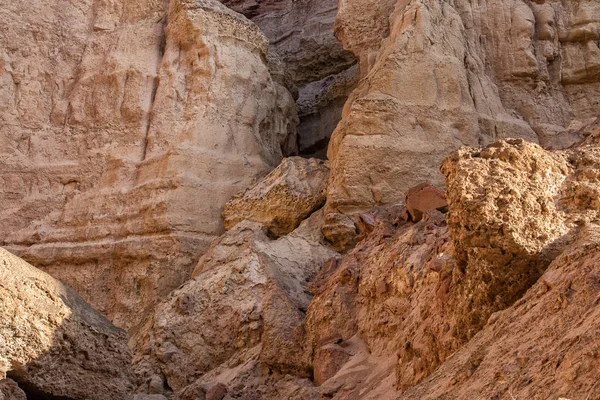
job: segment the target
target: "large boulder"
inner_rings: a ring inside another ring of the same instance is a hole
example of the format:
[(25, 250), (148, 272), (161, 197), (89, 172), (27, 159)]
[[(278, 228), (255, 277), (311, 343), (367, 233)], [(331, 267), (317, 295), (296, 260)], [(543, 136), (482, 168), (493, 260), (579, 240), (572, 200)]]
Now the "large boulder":
[(261, 223), (266, 226), (271, 234), (277, 237), (285, 235), (291, 232), (307, 217), (323, 205), (326, 199), (326, 192), (329, 170), (327, 163), (316, 159), (306, 159), (298, 157), (291, 157), (286, 159), (262, 181), (246, 191), (235, 196), (225, 205), (223, 215), (226, 229), (230, 229), (240, 222), (246, 220)]
[[(290, 372), (309, 377), (311, 367), (309, 355), (305, 346), (303, 322), (311, 297), (307, 286), (325, 261), (338, 255), (325, 244), (320, 231), (322, 213), (316, 213), (292, 233), (277, 240), (269, 240), (263, 227), (255, 222), (244, 221), (222, 236), (200, 260), (193, 274), (193, 278), (158, 305), (151, 318), (134, 337), (132, 343), (136, 349), (135, 364), (142, 381), (141, 391), (150, 391), (157, 387), (168, 388), (182, 398), (189, 398), (188, 394), (206, 389), (198, 385), (211, 385), (220, 371), (241, 366), (251, 361), (258, 362), (266, 369), (282, 373)], [(165, 384), (154, 385), (155, 380), (162, 380)]]
[[(130, 354), (127, 344), (127, 334), (114, 326), (104, 317), (89, 306), (70, 288), (3, 249), (0, 249), (0, 375), (7, 375), (15, 381), (28, 393), (46, 398), (85, 399), (95, 400), (130, 399), (134, 388)], [(9, 381), (0, 381), (0, 390), (5, 396), (9, 389), (15, 393), (19, 393)]]
[(449, 208), (448, 221), (454, 246), (453, 254), (458, 267), (454, 272), (454, 280), (457, 285), (454, 312), (459, 322), (456, 326), (457, 334), (469, 339), (482, 327), (493, 312), (508, 307), (526, 291), (539, 277), (564, 244), (562, 239), (569, 231), (565, 213), (561, 211), (557, 200), (572, 169), (563, 154), (547, 152), (538, 145), (517, 139), (496, 142), (486, 148), (462, 148), (447, 158), (441, 168), (447, 179)]

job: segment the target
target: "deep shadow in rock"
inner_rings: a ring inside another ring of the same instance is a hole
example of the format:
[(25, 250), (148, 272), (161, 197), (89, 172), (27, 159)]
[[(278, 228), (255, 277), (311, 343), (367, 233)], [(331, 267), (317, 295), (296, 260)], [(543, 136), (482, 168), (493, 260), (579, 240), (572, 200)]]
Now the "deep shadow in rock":
[(0, 249), (0, 324), (0, 374), (8, 374), (27, 394), (29, 399), (66, 399), (113, 400), (128, 399), (133, 393), (131, 357), (127, 344), (127, 333), (115, 327), (103, 316), (86, 303), (79, 295), (70, 288), (3, 249)]

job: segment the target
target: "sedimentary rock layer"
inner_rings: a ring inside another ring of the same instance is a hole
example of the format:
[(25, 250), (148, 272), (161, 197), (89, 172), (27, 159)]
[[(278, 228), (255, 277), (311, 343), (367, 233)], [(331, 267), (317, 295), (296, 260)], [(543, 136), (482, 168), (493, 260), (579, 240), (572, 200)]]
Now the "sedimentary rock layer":
[(0, 10), (6, 23), (1, 39), (3, 55), (0, 67), (4, 107), (0, 117), (3, 158), (0, 163), (3, 207), (1, 223), (9, 228), (0, 235), (0, 243), (74, 287), (80, 294), (122, 327), (131, 327), (164, 295), (187, 280), (195, 263), (214, 237), (224, 230), (220, 216), (225, 201), (279, 164), (283, 150), (295, 145), (296, 114), (290, 93), (270, 76), (267, 59), (268, 43), (258, 27), (214, 0), (172, 0), (165, 6), (164, 2), (84, 2), (75, 7), (55, 4), (21, 3), (3, 4)]

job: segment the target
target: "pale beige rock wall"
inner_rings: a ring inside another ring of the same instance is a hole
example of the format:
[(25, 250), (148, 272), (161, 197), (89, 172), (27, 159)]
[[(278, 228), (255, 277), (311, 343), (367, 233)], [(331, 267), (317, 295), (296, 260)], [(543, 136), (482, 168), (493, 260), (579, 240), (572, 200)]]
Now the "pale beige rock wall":
[(427, 180), (439, 185), (444, 182), (437, 168), (445, 155), (462, 145), (485, 145), (502, 138), (519, 137), (539, 143), (545, 147), (564, 148), (579, 140), (578, 129), (598, 114), (600, 93), (599, 3), (594, 1), (548, 1), (528, 2), (517, 0), (466, 1), (344, 0), (340, 5), (335, 31), (346, 47), (359, 56), (362, 80), (346, 104), (343, 118), (333, 135), (328, 152), (332, 170), (328, 195), (328, 212), (352, 213), (399, 199), (406, 189)]
[(4, 207), (0, 219), (7, 228), (0, 236), (1, 243), (72, 286), (97, 308), (121, 326), (131, 328), (156, 301), (186, 280), (195, 262), (213, 238), (223, 230), (220, 214), (225, 201), (274, 168), (282, 158), (282, 149), (295, 141), (296, 114), (291, 94), (271, 77), (268, 66), (268, 41), (254, 24), (213, 0), (181, 0), (146, 2), (126, 0), (111, 2), (83, 2), (76, 5), (4, 2), (0, 8), (5, 24), (1, 35), (3, 108), (0, 117), (3, 144), (0, 165), (1, 196)]

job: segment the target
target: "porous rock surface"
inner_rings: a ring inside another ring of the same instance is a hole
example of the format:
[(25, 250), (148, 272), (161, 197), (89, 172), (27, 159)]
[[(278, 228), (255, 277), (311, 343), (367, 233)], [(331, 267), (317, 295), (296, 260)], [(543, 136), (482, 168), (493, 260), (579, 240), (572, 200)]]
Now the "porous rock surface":
[(292, 157), (283, 159), (281, 164), (259, 183), (245, 191), (233, 197), (224, 207), (223, 216), (226, 229), (230, 229), (244, 220), (257, 222), (263, 224), (273, 236), (279, 237), (292, 232), (301, 222), (325, 203), (326, 197), (327, 182), (329, 177), (329, 169), (326, 162), (316, 159), (306, 159), (298, 157)]
[[(315, 370), (326, 374), (320, 390), (337, 398), (361, 398), (364, 388), (379, 381), (399, 398), (460, 398), (501, 396), (511, 390), (529, 398), (548, 398), (552, 392), (570, 398), (599, 395), (600, 390), (592, 379), (596, 352), (592, 334), (584, 336), (581, 347), (563, 338), (571, 326), (593, 326), (598, 289), (592, 289), (594, 261), (598, 256), (597, 237), (600, 207), (591, 199), (600, 186), (597, 177), (600, 160), (597, 144), (598, 124), (582, 144), (563, 152), (547, 152), (537, 145), (519, 140), (500, 141), (486, 148), (461, 149), (446, 159), (442, 168), (446, 175), (450, 210), (447, 217), (437, 211), (428, 212), (416, 225), (401, 218), (403, 206), (388, 207), (360, 215), (361, 227), (367, 227), (365, 238), (339, 262), (328, 264), (310, 285), (315, 296), (307, 313), (306, 328)], [(356, 385), (347, 373), (354, 358), (345, 349), (356, 335), (364, 340), (370, 355), (397, 366)], [(568, 362), (559, 378), (553, 373), (559, 361), (571, 352), (577, 361)], [(550, 310), (570, 305), (572, 311), (550, 314)], [(481, 375), (476, 372), (483, 361), (487, 364)], [(539, 301), (540, 293), (553, 292)], [(556, 340), (564, 345), (548, 345)]]
[(220, 214), (226, 201), (277, 166), (290, 146), (295, 147), (296, 112), (291, 94), (271, 76), (268, 64), (268, 41), (253, 23), (214, 0), (122, 1), (85, 1), (69, 7), (59, 2), (2, 2), (0, 14), (5, 23), (0, 35), (0, 95), (3, 104), (0, 109), (1, 148), (0, 171), (2, 210), (0, 243), (74, 288), (89, 302), (123, 328), (132, 327), (162, 297), (186, 281), (200, 255), (223, 230)]
[[(8, 375), (19, 383), (22, 388), (32, 393), (51, 398), (103, 400), (114, 399), (130, 399), (134, 388), (130, 351), (127, 347), (127, 336), (125, 332), (115, 327), (104, 317), (88, 305), (70, 288), (3, 249), (0, 250), (0, 376)], [(0, 398), (13, 400), (25, 398), (14, 382), (3, 379), (0, 383)]]
[(490, 0), (484, 2), (465, 0), (452, 1), (400, 0), (344, 0), (340, 2), (335, 31), (346, 47), (359, 56), (362, 79), (346, 103), (342, 120), (333, 134), (328, 152), (332, 173), (328, 190), (327, 213), (331, 224), (336, 225), (336, 213), (355, 215), (375, 206), (395, 201), (408, 189), (425, 181), (438, 185), (444, 183), (438, 167), (446, 155), (464, 145), (473, 146), (486, 145), (503, 138), (518, 137), (541, 144), (545, 148), (566, 148), (580, 140), (579, 129), (597, 116), (600, 96), (600, 49), (598, 45), (600, 18), (600, 4), (595, 1), (554, 1)]
[(2, 379), (0, 382), (0, 400), (27, 400), (26, 394), (19, 387), (16, 382), (10, 379)]
[(600, 396), (600, 388), (597, 380), (599, 347), (597, 326), (600, 322), (599, 296), (597, 283), (600, 276), (600, 231), (597, 224), (580, 230), (574, 243), (563, 250), (538, 281), (516, 304), (494, 316), (477, 336), (419, 385), (408, 389), (399, 399), (501, 398), (558, 399), (594, 398)]
[(307, 284), (326, 260), (337, 257), (337, 253), (326, 245), (321, 233), (322, 214), (317, 212), (290, 234), (277, 240), (271, 240), (266, 236), (264, 227), (257, 223), (246, 221), (240, 223), (221, 237), (200, 260), (193, 274), (193, 278), (157, 306), (151, 318), (133, 338), (133, 345), (137, 350), (135, 356), (136, 369), (141, 378), (140, 390), (153, 392), (155, 387), (164, 388), (167, 395), (171, 391), (180, 398), (187, 399), (193, 391), (205, 390), (201, 385), (215, 384), (215, 376), (222, 376), (227, 369), (261, 368), (256, 363), (279, 373), (294, 373), (305, 377), (310, 375), (310, 358), (305, 347), (303, 320), (311, 298)]
[(564, 241), (570, 229), (565, 214), (556, 204), (571, 168), (564, 156), (546, 151), (537, 145), (518, 139), (512, 139), (495, 143), (484, 149), (462, 148), (446, 159), (441, 169), (447, 178), (447, 193), (450, 209), (447, 219), (454, 245), (453, 254), (458, 266), (453, 279), (460, 282), (456, 290), (457, 303), (452, 307), (458, 321), (454, 334), (468, 339), (483, 326), (493, 312), (507, 307), (524, 293), (537, 280), (556, 253), (565, 245)]

